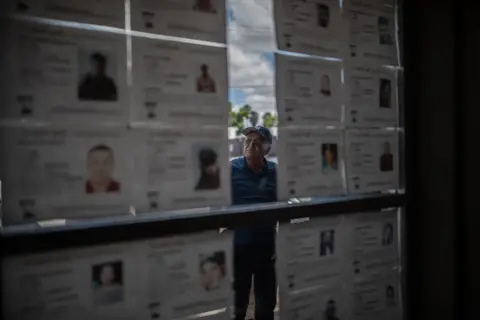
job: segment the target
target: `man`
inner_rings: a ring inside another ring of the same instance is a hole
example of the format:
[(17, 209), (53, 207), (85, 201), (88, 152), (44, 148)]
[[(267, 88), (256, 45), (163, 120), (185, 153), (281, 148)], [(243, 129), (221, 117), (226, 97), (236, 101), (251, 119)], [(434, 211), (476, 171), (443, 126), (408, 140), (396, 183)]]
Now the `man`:
[(393, 156), (390, 149), (391, 149), (390, 144), (388, 141), (383, 144), (384, 149), (383, 153), (380, 158), (380, 171), (382, 172), (386, 172), (393, 171)]
[[(269, 223), (264, 223), (259, 225), (236, 228), (234, 232), (235, 312), (235, 320), (244, 320), (248, 306), (252, 280), (254, 276), (255, 310), (255, 320), (273, 320), (273, 313), (276, 303), (276, 286), (274, 260), (275, 238), (275, 224)], [(274, 163), (266, 160), (265, 156), (270, 150), (272, 143), (272, 136), (269, 130), (262, 126), (258, 125), (244, 130), (243, 133), (246, 137), (243, 150), (244, 156), (231, 161), (232, 186), (233, 204), (238, 205), (272, 202), (276, 201), (276, 167)]]
[(337, 316), (337, 311), (336, 302), (333, 300), (329, 300), (327, 303), (323, 319), (326, 320), (339, 320), (339, 318)]
[(88, 151), (87, 158), (87, 165), (88, 179), (85, 184), (85, 192), (88, 194), (107, 193), (120, 192), (120, 183), (114, 180), (112, 176), (114, 167), (114, 157), (112, 149), (105, 145), (98, 145), (93, 147)]
[(198, 77), (197, 82), (197, 92), (208, 93), (215, 93), (216, 91), (215, 83), (213, 79), (209, 74), (207, 65), (203, 64), (202, 66), (201, 64), (201, 75)]
[(117, 100), (117, 88), (112, 78), (111, 78), (106, 74), (107, 62), (107, 58), (103, 54), (97, 53), (93, 53), (90, 57), (92, 71), (87, 73), (81, 81), (78, 91), (78, 98), (81, 100), (115, 101)]

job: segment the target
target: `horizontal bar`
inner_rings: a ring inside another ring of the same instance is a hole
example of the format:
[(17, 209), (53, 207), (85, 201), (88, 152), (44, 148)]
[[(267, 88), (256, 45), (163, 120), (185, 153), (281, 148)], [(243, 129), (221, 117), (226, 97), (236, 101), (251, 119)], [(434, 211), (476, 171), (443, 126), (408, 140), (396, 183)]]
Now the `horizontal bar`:
[(68, 220), (61, 226), (42, 227), (35, 225), (4, 227), (2, 234), (2, 256), (64, 249), (74, 247), (90, 246), (118, 242), (132, 241), (221, 228), (231, 228), (265, 222), (273, 224), (277, 221), (286, 222), (292, 219), (342, 214), (348, 214), (404, 206), (406, 202), (406, 195), (392, 195), (376, 194), (374, 195), (350, 196), (292, 201), (261, 205), (235, 206), (213, 209), (186, 210), (170, 212), (159, 212), (136, 216), (115, 217), (103, 219), (82, 220), (72, 221)]

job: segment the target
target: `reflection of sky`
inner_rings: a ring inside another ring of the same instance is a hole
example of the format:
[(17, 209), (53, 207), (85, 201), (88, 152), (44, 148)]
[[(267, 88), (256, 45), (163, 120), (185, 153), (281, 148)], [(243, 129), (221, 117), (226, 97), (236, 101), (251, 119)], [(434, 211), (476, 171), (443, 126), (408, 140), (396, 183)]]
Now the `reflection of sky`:
[(265, 112), (276, 112), (273, 87), (274, 79), (274, 64), (273, 51), (275, 50), (274, 41), (273, 18), (271, 10), (273, 0), (228, 0), (227, 5), (227, 12), (229, 55), (229, 78), (230, 83), (229, 98), (234, 108), (248, 104), (261, 115)]

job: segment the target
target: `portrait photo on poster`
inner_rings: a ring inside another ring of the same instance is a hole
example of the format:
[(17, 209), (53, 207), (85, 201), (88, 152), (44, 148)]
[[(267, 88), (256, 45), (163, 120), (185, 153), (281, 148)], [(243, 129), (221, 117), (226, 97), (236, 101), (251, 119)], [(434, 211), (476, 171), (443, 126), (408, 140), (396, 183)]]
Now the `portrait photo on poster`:
[(123, 301), (124, 297), (123, 280), (123, 261), (113, 261), (92, 265), (92, 285), (94, 304), (98, 306), (102, 306), (114, 304)]
[(154, 22), (155, 14), (154, 12), (146, 11), (142, 11), (142, 20), (146, 29), (150, 29), (154, 28)]
[(379, 44), (382, 45), (392, 45), (394, 44), (393, 37), (390, 30), (390, 23), (393, 23), (389, 18), (381, 16), (379, 16), (377, 22), (378, 20), (378, 28)]
[(385, 307), (388, 309), (396, 306), (396, 296), (395, 289), (393, 285), (387, 284), (385, 287), (385, 297), (386, 303)]
[(382, 246), (388, 246), (393, 244), (394, 236), (394, 229), (392, 223), (391, 223), (388, 222), (384, 224), (382, 234)]
[(226, 265), (226, 255), (225, 251), (217, 251), (210, 254), (199, 254), (199, 271), (200, 283), (202, 287), (205, 291), (212, 291), (221, 288), (223, 284), (226, 279), (227, 272)]
[(322, 172), (325, 174), (332, 173), (336, 173), (338, 170), (338, 159), (339, 161), (338, 152), (338, 145), (335, 143), (322, 143), (321, 145), (322, 159)]
[(333, 229), (328, 229), (330, 230), (325, 230), (320, 232), (320, 256), (323, 257), (333, 255), (335, 250), (335, 230)]
[(19, 114), (23, 117), (27, 117), (32, 116), (35, 114), (35, 110), (34, 99), (32, 95), (21, 94), (16, 96), (16, 99), (18, 107)]
[(330, 76), (327, 74), (323, 74), (321, 77), (321, 89), (320, 91), (323, 96), (328, 97), (332, 95), (331, 89), (331, 85)]
[(338, 311), (337, 310), (337, 302), (333, 299), (329, 299), (326, 303), (324, 307), (323, 315), (323, 319), (326, 320), (341, 320), (337, 315)]
[(118, 94), (116, 76), (117, 64), (116, 57), (113, 53), (102, 51), (96, 49), (88, 50), (81, 48), (78, 52), (78, 72), (79, 76), (78, 87), (78, 99), (81, 101), (104, 101), (109, 102), (118, 100)]
[(384, 141), (386, 142), (382, 142), (380, 147), (381, 149), (381, 155), (379, 161), (379, 167), (381, 172), (390, 172), (394, 170), (394, 157), (391, 151), (391, 145), (389, 141)]
[(391, 80), (384, 78), (380, 78), (379, 89), (379, 104), (380, 108), (391, 108), (392, 87)]
[(220, 188), (220, 166), (218, 162), (219, 160), (219, 147), (218, 145), (202, 143), (203, 144), (194, 144), (192, 148), (193, 164), (194, 187), (195, 191), (216, 190)]
[(115, 168), (115, 155), (114, 151), (109, 145), (99, 144), (91, 147), (88, 151), (86, 157), (87, 179), (85, 182), (85, 194), (119, 193), (121, 189), (121, 183), (114, 178)]
[(216, 14), (217, 12), (217, 10), (214, 5), (213, 0), (193, 0), (192, 2), (194, 3), (193, 8), (194, 11), (211, 14)]
[(196, 91), (199, 93), (214, 93), (216, 92), (216, 88), (215, 81), (211, 74), (209, 72), (209, 66), (206, 64), (202, 64), (200, 67), (200, 73), (196, 81)]
[(324, 3), (317, 3), (316, 5), (317, 19), (317, 25), (323, 28), (328, 28), (330, 23), (330, 9), (328, 5)]

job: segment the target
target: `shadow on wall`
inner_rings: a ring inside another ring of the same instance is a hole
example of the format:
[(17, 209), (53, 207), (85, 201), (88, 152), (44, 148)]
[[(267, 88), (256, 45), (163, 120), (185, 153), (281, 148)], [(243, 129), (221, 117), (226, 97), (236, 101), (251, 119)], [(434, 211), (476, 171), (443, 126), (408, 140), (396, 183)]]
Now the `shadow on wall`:
[[(235, 139), (229, 139), (229, 144), (230, 158), (234, 158), (239, 157), (243, 155), (243, 150), (244, 138), (237, 138)], [(271, 150), (268, 155), (269, 159), (271, 157), (276, 157), (277, 155), (276, 150), (277, 142), (277, 138), (275, 137), (274, 136)]]

